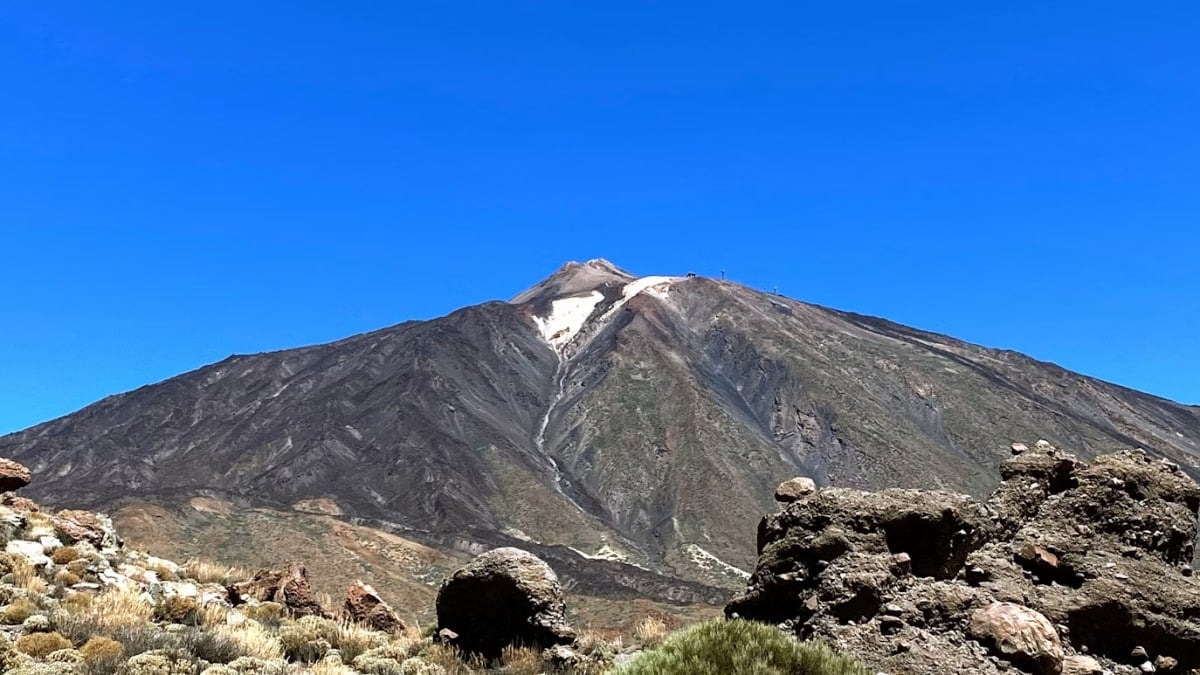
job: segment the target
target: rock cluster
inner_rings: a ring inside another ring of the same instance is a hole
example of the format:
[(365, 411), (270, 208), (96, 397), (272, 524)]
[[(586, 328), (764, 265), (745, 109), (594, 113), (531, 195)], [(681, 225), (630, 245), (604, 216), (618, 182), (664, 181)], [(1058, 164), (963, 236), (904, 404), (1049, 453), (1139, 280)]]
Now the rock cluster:
[(228, 589), (231, 600), (234, 605), (242, 604), (249, 600), (261, 602), (269, 601), (277, 603), (287, 608), (293, 616), (314, 616), (327, 617), (327, 613), (315, 598), (309, 582), (306, 567), (301, 564), (292, 562), (275, 569), (263, 569), (255, 573), (252, 579), (232, 585)]
[(497, 658), (506, 646), (514, 644), (546, 648), (573, 643), (576, 635), (566, 621), (561, 586), (555, 573), (545, 562), (528, 552), (515, 548), (500, 548), (486, 552), (452, 575), (440, 587), (436, 603), (439, 635), (458, 648), (490, 658)]
[(761, 522), (758, 541), (760, 561), (745, 593), (727, 606), (727, 614), (782, 624), (803, 637), (822, 637), (888, 673), (968, 672), (989, 675), (1015, 668), (1032, 673), (1187, 673), (1200, 668), (1200, 582), (1191, 575), (1200, 487), (1175, 464), (1137, 451), (1101, 456), (1089, 465), (1041, 441), (1032, 448), (1017, 443), (1001, 471), (1003, 481), (987, 502), (945, 492), (893, 490), (871, 493), (839, 488), (820, 489), (801, 497)]

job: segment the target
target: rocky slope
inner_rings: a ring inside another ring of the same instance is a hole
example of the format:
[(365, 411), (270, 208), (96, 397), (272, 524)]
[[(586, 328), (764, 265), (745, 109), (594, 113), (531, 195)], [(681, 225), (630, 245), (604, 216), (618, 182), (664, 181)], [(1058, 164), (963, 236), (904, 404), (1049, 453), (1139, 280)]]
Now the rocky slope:
[[(803, 474), (823, 486), (945, 488), (981, 496), (996, 486), (997, 440), (1043, 436), (1088, 458), (1132, 446), (1177, 462), (1191, 473), (1200, 452), (1200, 410), (1081, 376), (1015, 353), (987, 349), (887, 322), (772, 296), (729, 282), (697, 277), (634, 277), (604, 261), (572, 263), (509, 302), (489, 302), (430, 321), (406, 323), (324, 345), (238, 357), (96, 403), (76, 413), (0, 439), (0, 453), (30, 466), (37, 478), (30, 494), (50, 505), (152, 511), (182, 523), (195, 518), (197, 499), (225, 504), (235, 512), (251, 508), (313, 512), (459, 556), (495, 546), (516, 545), (556, 559), (568, 586), (599, 596), (639, 595), (664, 602), (719, 602), (724, 589), (740, 588), (754, 563), (752, 525), (772, 503), (772, 490), (782, 479)], [(293, 557), (282, 539), (244, 544), (274, 559)], [(215, 543), (197, 538), (196, 549)]]
[(835, 487), (799, 494), (782, 512), (764, 519), (759, 528), (760, 561), (746, 592), (727, 607), (728, 614), (784, 625), (803, 638), (825, 638), (879, 670), (895, 673), (1003, 673), (1013, 667), (1036, 675), (1122, 673), (1200, 673), (1200, 587), (1192, 568), (1200, 506), (1200, 486), (1171, 461), (1153, 459), (1141, 451), (1105, 455), (1088, 464), (1043, 442), (1032, 448), (1017, 443), (1002, 470), (1004, 480), (986, 502), (952, 493), (892, 489), (873, 493)]

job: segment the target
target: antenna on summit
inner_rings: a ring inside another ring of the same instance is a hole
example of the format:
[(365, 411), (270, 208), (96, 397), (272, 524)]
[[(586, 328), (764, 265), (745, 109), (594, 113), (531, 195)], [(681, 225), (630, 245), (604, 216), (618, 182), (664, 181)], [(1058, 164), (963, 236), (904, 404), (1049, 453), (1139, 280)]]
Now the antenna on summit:
[(726, 276), (726, 270), (721, 268), (720, 272), (722, 281), (723, 280), (725, 280)]

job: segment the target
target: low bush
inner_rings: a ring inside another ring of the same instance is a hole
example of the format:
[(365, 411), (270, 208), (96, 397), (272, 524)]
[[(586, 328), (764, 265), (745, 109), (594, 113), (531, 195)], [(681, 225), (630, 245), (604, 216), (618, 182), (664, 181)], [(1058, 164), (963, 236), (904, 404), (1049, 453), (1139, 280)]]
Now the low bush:
[(124, 660), (125, 651), (123, 645), (115, 640), (102, 636), (96, 636), (89, 639), (79, 650), (88, 668), (89, 675), (109, 675), (117, 672)]
[(38, 611), (38, 607), (26, 597), (18, 597), (11, 601), (4, 610), (0, 614), (0, 622), (9, 625), (17, 625), (22, 623), (30, 616)]
[(17, 650), (23, 653), (36, 658), (43, 658), (54, 652), (59, 650), (72, 648), (72, 644), (67, 638), (56, 632), (34, 633), (24, 635), (17, 639), (16, 646)]
[(78, 559), (82, 556), (74, 546), (62, 546), (53, 551), (50, 557), (53, 562), (58, 565), (66, 565)]
[(203, 623), (203, 616), (198, 602), (194, 598), (176, 595), (172, 595), (164, 598), (154, 607), (152, 616), (155, 621), (163, 623), (174, 623), (195, 626)]
[(819, 643), (803, 643), (774, 627), (744, 620), (719, 620), (698, 624), (666, 638), (661, 647), (644, 652), (626, 666), (616, 672), (621, 675), (871, 675), (863, 665)]

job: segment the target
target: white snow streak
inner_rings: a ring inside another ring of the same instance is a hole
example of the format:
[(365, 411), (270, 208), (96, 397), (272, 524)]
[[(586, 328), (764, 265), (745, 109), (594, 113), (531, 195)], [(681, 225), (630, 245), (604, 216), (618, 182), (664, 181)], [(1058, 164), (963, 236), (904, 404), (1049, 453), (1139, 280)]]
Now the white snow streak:
[(556, 461), (546, 450), (546, 433), (555, 410), (566, 397), (568, 367), (574, 354), (579, 353), (591, 337), (599, 333), (601, 328), (632, 298), (643, 292), (648, 292), (663, 300), (667, 299), (669, 285), (679, 277), (650, 276), (637, 279), (622, 287), (622, 297), (594, 321), (601, 326), (588, 332), (583, 343), (578, 345), (574, 344), (598, 305), (604, 300), (604, 295), (595, 289), (588, 294), (555, 299), (551, 303), (551, 313), (545, 317), (534, 316), (533, 320), (545, 340), (553, 347), (558, 360), (554, 377), (554, 394), (541, 419), (533, 441), (537, 451), (544, 458), (551, 469), (556, 490), (581, 512), (585, 510), (562, 489), (562, 472)]
[(726, 563), (707, 551), (695, 544), (691, 544), (684, 548), (686, 552), (698, 566), (705, 570), (712, 571), (712, 566), (715, 565), (720, 568), (741, 578), (750, 579), (750, 573)]
[(599, 291), (593, 291), (587, 295), (557, 299), (552, 302), (550, 314), (546, 317), (532, 317), (544, 339), (560, 351), (573, 340), (604, 296)]

